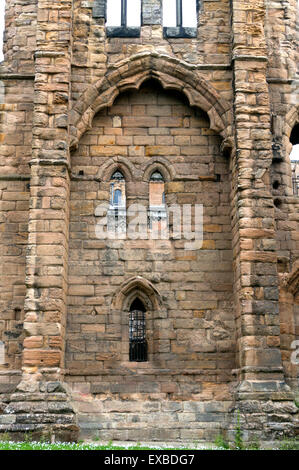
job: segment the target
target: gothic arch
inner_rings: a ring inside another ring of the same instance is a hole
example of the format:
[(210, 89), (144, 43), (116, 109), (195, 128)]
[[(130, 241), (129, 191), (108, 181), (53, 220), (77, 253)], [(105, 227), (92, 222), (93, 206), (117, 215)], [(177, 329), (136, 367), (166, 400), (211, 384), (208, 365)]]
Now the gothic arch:
[(289, 291), (295, 296), (299, 294), (299, 258), (294, 264), (293, 268), (291, 272), (287, 277), (286, 282), (286, 286)]
[(295, 125), (299, 123), (299, 107), (297, 106), (292, 106), (291, 108), (286, 115), (285, 120), (285, 126), (284, 133), (288, 138), (289, 139), (293, 128)]
[(292, 106), (286, 115), (285, 118), (283, 129), (282, 138), (283, 146), (284, 158), (289, 164), (290, 162), (289, 156), (291, 151), (292, 145), (290, 141), (291, 134), (293, 129), (295, 125), (299, 123), (299, 107), (297, 106)]
[(115, 156), (110, 158), (100, 167), (97, 175), (97, 179), (101, 181), (109, 181), (113, 173), (118, 169), (122, 172), (125, 178), (126, 182), (133, 181), (133, 174), (136, 174), (136, 170), (132, 164), (129, 160), (121, 156)]
[(152, 157), (150, 161), (146, 164), (144, 168), (143, 181), (148, 182), (153, 171), (157, 170), (161, 173), (163, 177), (166, 182), (172, 181), (176, 179), (176, 172), (173, 166), (170, 161), (169, 162), (166, 158), (160, 157)]
[(210, 121), (210, 127), (225, 139), (229, 138), (231, 131), (231, 112), (229, 103), (220, 97), (214, 87), (198, 72), (196, 65), (185, 62), (165, 54), (149, 51), (139, 53), (117, 63), (109, 66), (105, 76), (92, 85), (90, 85), (75, 104), (71, 112), (72, 123), (71, 128), (73, 133), (71, 143), (72, 149), (77, 146), (80, 138), (86, 131), (92, 127), (92, 121), (96, 113), (103, 108), (111, 106), (118, 95), (127, 90), (138, 90), (143, 82), (149, 79), (157, 79), (164, 89), (176, 90), (184, 93), (187, 97), (191, 106), (196, 106), (208, 114)]
[(125, 311), (129, 311), (131, 305), (135, 298), (139, 297), (140, 299), (148, 310), (158, 310), (162, 305), (162, 298), (158, 290), (155, 288), (151, 282), (140, 276), (135, 276), (125, 281), (120, 287), (118, 291), (114, 296), (112, 300), (112, 309)]

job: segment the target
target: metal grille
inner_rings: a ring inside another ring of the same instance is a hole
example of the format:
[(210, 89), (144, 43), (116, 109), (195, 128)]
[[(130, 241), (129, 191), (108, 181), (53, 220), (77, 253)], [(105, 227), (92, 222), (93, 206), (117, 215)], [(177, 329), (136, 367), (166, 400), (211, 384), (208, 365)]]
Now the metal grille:
[(138, 310), (134, 310), (130, 312), (129, 327), (129, 338), (130, 342), (129, 353), (129, 361), (146, 362), (147, 360), (147, 348), (146, 333), (145, 316), (145, 312)]

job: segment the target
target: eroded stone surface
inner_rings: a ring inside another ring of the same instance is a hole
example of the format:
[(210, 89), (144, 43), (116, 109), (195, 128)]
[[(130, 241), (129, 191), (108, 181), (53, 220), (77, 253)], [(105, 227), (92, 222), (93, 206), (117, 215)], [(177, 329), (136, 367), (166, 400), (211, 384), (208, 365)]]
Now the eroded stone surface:
[[(106, 38), (105, 1), (62, 0), (52, 4), (45, 0), (6, 0), (5, 59), (0, 68), (1, 123), (0, 146), (0, 251), (1, 261), (0, 338), (5, 348), (4, 364), (0, 364), (0, 432), (10, 432), (17, 440), (26, 432), (68, 440), (77, 439), (79, 424), (83, 436), (98, 432), (100, 438), (119, 440), (151, 440), (211, 440), (221, 432), (232, 438), (239, 409), (242, 427), (249, 441), (255, 436), (263, 440), (298, 433), (298, 413), (293, 399), (298, 395), (298, 367), (292, 359), (292, 344), (298, 337), (298, 235), (299, 203), (292, 191), (289, 136), (298, 119), (295, 85), (296, 51), (295, 24), (295, 0), (281, 4), (251, 0), (200, 2), (197, 38), (164, 38), (160, 0), (143, 0), (140, 37)], [(184, 240), (104, 240), (96, 237), (97, 207), (110, 199), (110, 179), (115, 170), (123, 171), (127, 204), (156, 201), (161, 197), (161, 189), (149, 189), (152, 171), (163, 174), (166, 204), (203, 205), (203, 242), (200, 250), (185, 250)], [(128, 313), (132, 302), (138, 295), (146, 305), (149, 362), (132, 364), (128, 357)], [(162, 423), (158, 434), (155, 422)]]

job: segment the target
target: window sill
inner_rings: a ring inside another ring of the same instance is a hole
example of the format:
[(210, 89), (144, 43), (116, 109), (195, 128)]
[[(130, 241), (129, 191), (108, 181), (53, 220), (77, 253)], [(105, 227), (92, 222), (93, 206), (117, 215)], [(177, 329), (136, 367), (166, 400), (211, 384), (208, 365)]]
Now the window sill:
[(196, 38), (197, 36), (197, 28), (193, 28), (175, 27), (164, 27), (163, 30), (163, 37), (166, 38)]
[(111, 26), (106, 28), (106, 33), (108, 38), (118, 37), (119, 38), (139, 38), (140, 36), (140, 27), (119, 27), (121, 26), (111, 27)]

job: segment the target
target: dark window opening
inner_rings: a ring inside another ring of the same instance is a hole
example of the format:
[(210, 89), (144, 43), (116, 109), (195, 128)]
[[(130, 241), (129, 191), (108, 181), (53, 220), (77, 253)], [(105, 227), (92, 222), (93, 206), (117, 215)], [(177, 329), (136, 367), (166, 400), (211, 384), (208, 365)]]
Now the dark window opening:
[(292, 144), (293, 145), (298, 145), (299, 143), (299, 124), (296, 124), (292, 130), (290, 137), (290, 141)]
[(147, 362), (147, 351), (146, 328), (146, 313), (145, 308), (143, 304), (140, 299), (136, 298), (133, 302), (130, 309), (129, 324), (129, 360), (136, 362)]
[(150, 181), (159, 181), (164, 182), (164, 181), (163, 177), (159, 171), (154, 171), (151, 176), (150, 179)]
[(274, 181), (272, 187), (273, 185), (273, 189), (278, 189), (280, 185), (279, 181), (276, 180)]
[(116, 171), (115, 171), (113, 175), (112, 175), (110, 180), (115, 180), (120, 181), (124, 180), (124, 177), (122, 173), (118, 170)]
[(297, 123), (293, 128), (290, 137), (290, 143), (293, 145), (290, 157), (292, 169), (292, 179), (293, 193), (295, 196), (299, 196), (299, 123)]

